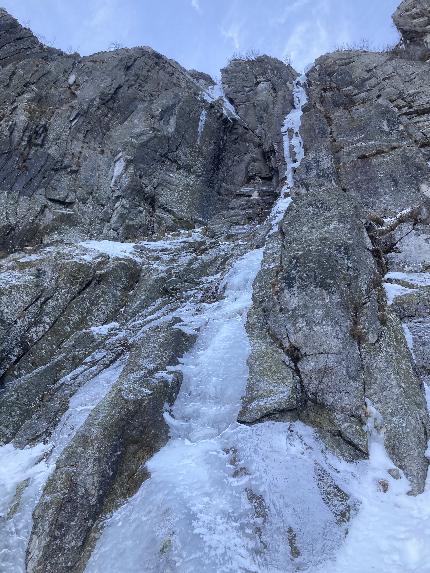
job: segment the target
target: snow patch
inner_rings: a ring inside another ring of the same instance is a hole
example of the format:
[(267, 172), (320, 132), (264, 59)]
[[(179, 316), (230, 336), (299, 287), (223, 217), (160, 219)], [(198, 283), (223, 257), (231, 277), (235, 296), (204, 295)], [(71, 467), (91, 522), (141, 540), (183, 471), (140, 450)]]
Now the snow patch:
[(412, 334), (408, 326), (404, 323), (402, 323), (402, 327), (404, 332), (406, 342), (409, 349), (413, 358), (415, 359), (414, 349), (413, 338)]
[(348, 536), (339, 551), (335, 560), (327, 563), (312, 573), (369, 573), (374, 571), (381, 573), (428, 573), (430, 560), (430, 484), (427, 484), (425, 492), (417, 496), (406, 495), (410, 488), (408, 480), (395, 466), (385, 450), (383, 436), (383, 421), (372, 405), (368, 402), (369, 421), (368, 425), (369, 439), (369, 461), (358, 464), (363, 470), (355, 484), (354, 493), (361, 502), (361, 507), (357, 516), (351, 521)]
[(409, 294), (415, 292), (414, 289), (407, 288), (397, 284), (390, 283), (384, 282), (384, 287), (386, 294), (387, 302), (390, 306), (394, 302), (395, 298)]
[(79, 110), (74, 110), (70, 116), (69, 119), (70, 124), (71, 122), (71, 127), (73, 127), (77, 123), (80, 116), (80, 114)]
[(110, 333), (111, 331), (116, 329), (119, 327), (119, 323), (115, 322), (111, 322), (111, 323), (93, 327), (90, 328), (90, 330), (93, 334), (100, 335), (106, 335)]
[(79, 245), (87, 249), (96, 251), (100, 253), (105, 254), (113, 258), (117, 257), (120, 258), (134, 258), (135, 256), (134, 250), (136, 243), (124, 243), (115, 241), (103, 240), (98, 241), (94, 240), (88, 240), (79, 243)]
[(29, 274), (22, 271), (14, 271), (10, 271), (0, 272), (0, 284), (2, 287), (6, 287), (14, 285), (22, 285), (31, 282), (32, 276)]
[(0, 519), (4, 519), (9, 509), (15, 495), (18, 485), (26, 480), (34, 478), (37, 475), (40, 468), (38, 466), (47, 451), (47, 446), (43, 444), (39, 444), (33, 447), (29, 447), (22, 449), (17, 449), (11, 443), (4, 446), (0, 447), (0, 483), (1, 487), (0, 506)]
[(27, 255), (23, 255), (25, 256), (19, 258), (18, 261), (19, 262), (23, 263), (27, 262), (31, 262), (42, 259), (44, 255), (42, 254), (31, 254)]
[(407, 272), (390, 272), (385, 275), (385, 279), (390, 279), (394, 280), (407, 282), (417, 286), (430, 286), (430, 273), (426, 272), (421, 273)]
[(199, 240), (203, 240), (203, 235), (197, 230), (190, 232), (186, 231), (181, 237), (181, 235), (156, 241), (143, 241), (139, 242), (136, 246), (143, 247), (147, 249), (156, 251), (171, 250), (175, 249), (181, 246), (185, 243), (193, 243)]

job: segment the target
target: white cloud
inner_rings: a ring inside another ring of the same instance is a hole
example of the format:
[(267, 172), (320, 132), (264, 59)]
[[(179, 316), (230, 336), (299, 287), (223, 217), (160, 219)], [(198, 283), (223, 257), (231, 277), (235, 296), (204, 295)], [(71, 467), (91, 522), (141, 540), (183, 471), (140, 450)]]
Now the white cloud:
[(270, 25), (284, 25), (289, 22), (290, 17), (296, 18), (298, 14), (294, 15), (294, 12), (299, 12), (308, 4), (310, 0), (294, 0), (285, 6), (279, 13), (274, 15), (270, 20)]
[(240, 50), (240, 44), (241, 46), (240, 37), (241, 25), (236, 23), (232, 23), (227, 29), (223, 28), (221, 30), (222, 35), (226, 38), (232, 41), (235, 50)]
[(305, 18), (296, 19), (297, 23), (291, 26), (287, 41), (284, 46), (283, 51), (283, 57), (290, 57), (294, 67), (301, 71), (306, 65), (311, 63), (322, 54), (332, 51), (336, 46), (349, 42), (350, 38), (348, 27), (341, 11), (336, 12), (333, 8), (333, 2), (330, 0), (319, 0), (313, 3), (312, 9), (308, 10)]
[(191, 4), (192, 8), (196, 10), (197, 12), (201, 12), (200, 0), (191, 0)]

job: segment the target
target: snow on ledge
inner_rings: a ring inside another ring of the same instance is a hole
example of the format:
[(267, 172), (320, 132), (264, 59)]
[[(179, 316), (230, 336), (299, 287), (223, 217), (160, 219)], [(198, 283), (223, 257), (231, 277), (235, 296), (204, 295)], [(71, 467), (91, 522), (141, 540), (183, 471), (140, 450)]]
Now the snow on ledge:
[(110, 256), (108, 257), (129, 258), (136, 258), (134, 251), (135, 243), (126, 243), (114, 241), (106, 240), (88, 240), (79, 243), (79, 245), (87, 249), (94, 250), (98, 252)]

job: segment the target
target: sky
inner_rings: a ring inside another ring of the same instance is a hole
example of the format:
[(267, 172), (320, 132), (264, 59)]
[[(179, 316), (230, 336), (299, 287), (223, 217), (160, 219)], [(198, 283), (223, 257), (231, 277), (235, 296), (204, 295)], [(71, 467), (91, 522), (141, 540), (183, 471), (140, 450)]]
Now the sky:
[(105, 50), (117, 45), (124, 47), (148, 45), (165, 55), (176, 60), (186, 68), (204, 71), (217, 78), (220, 70), (234, 54), (266, 53), (284, 60), (289, 58), (293, 66), (300, 71), (322, 54), (340, 47), (367, 45), (372, 49), (380, 49), (397, 42), (398, 36), (390, 17), (401, 0), (4, 0), (0, 0), (0, 4), (45, 42), (62, 50), (86, 55)]

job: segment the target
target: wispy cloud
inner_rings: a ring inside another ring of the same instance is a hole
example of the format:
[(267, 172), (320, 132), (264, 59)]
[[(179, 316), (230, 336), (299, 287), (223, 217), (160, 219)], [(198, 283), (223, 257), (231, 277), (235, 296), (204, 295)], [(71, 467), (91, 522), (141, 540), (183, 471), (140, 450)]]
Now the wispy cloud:
[(290, 2), (285, 6), (279, 12), (275, 11), (274, 15), (270, 19), (270, 25), (285, 25), (290, 18), (297, 18), (301, 10), (305, 8), (309, 4), (311, 0), (294, 0)]
[(241, 44), (240, 39), (241, 25), (238, 23), (231, 23), (227, 29), (223, 28), (221, 30), (222, 35), (229, 40), (231, 40), (233, 44), (235, 50), (240, 50)]
[(201, 12), (200, 0), (191, 0), (191, 4), (192, 8), (196, 10), (197, 12)]
[[(295, 20), (291, 24), (289, 35), (283, 49), (283, 57), (290, 57), (296, 69), (303, 70), (307, 64), (311, 63), (322, 54), (332, 51), (336, 45), (347, 43), (351, 40), (347, 24), (341, 11), (334, 12), (331, 0), (318, 0), (312, 3), (312, 7), (308, 6), (306, 12), (306, 18), (302, 17)], [(307, 2), (307, 0), (297, 0), (296, 7), (302, 2)]]

